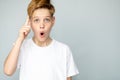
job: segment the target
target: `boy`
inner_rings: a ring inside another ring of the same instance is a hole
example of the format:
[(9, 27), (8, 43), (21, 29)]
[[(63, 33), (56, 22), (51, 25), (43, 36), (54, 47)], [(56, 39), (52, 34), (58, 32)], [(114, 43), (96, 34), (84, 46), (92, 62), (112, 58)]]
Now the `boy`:
[[(15, 72), (16, 68), (19, 68), (20, 70), (20, 79), (18, 80), (72, 80), (72, 76), (77, 74), (79, 73), (74, 63), (74, 62), (71, 51), (70, 50), (68, 46), (51, 38), (50, 36), (50, 32), (55, 22), (55, 17), (53, 16), (55, 11), (54, 7), (50, 2), (50, 0), (32, 0), (28, 7), (28, 16), (29, 16), (26, 21), (24, 26), (20, 29), (18, 38), (17, 39), (5, 62), (4, 67), (4, 71), (7, 75), (11, 75)], [(25, 40), (31, 29), (34, 33), (34, 36), (30, 39)]]

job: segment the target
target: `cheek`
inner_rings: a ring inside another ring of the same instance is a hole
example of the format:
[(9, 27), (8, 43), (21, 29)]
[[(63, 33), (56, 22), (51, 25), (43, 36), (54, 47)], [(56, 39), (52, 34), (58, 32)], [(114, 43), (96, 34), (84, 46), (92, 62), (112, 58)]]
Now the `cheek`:
[(35, 30), (34, 26), (32, 24), (31, 26), (33, 33)]
[(49, 30), (50, 32), (51, 30), (53, 26), (54, 25), (50, 25)]
[(32, 30), (34, 34), (34, 36), (37, 36), (39, 32), (36, 28), (32, 27)]
[(37, 27), (36, 29), (35, 25), (31, 25), (32, 30), (34, 33), (35, 35), (37, 32)]
[(36, 29), (36, 25), (32, 23), (31, 22), (31, 27), (34, 32)]

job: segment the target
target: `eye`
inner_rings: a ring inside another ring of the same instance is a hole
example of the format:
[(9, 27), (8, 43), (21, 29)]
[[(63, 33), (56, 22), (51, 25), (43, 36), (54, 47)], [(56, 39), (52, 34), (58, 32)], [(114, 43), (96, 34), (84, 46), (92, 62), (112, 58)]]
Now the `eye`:
[(52, 19), (46, 18), (44, 20), (45, 23), (49, 23), (51, 20)]
[(37, 23), (41, 20), (38, 19), (34, 19), (34, 22)]

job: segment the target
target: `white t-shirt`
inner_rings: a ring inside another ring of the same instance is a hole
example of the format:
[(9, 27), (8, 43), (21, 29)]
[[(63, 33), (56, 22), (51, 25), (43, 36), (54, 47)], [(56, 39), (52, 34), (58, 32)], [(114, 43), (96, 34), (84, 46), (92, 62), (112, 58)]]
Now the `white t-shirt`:
[(29, 40), (25, 40), (21, 47), (21, 48), (18, 61), (18, 66), (16, 66), (20, 69), (20, 73), (19, 80), (66, 80), (67, 78), (68, 77), (73, 76), (79, 73), (74, 62), (72, 54), (68, 46), (64, 44), (53, 39), (51, 43), (51, 44), (46, 47), (40, 47), (35, 44), (32, 39), (27, 39)]

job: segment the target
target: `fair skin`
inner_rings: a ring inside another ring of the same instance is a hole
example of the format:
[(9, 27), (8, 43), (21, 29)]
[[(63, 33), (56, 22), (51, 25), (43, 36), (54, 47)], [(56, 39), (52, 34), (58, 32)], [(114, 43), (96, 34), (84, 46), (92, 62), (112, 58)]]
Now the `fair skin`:
[(55, 19), (56, 18), (52, 17), (49, 11), (50, 10), (44, 9), (39, 9), (35, 10), (30, 21), (31, 23), (31, 27), (34, 33), (33, 41), (39, 46), (45, 46), (49, 45), (52, 40), (50, 37), (50, 32), (52, 28), (53, 24), (54, 26)]
[[(28, 17), (24, 25), (25, 26), (22, 26), (19, 32), (18, 38), (17, 39), (14, 45), (6, 59), (4, 65), (4, 70), (5, 74), (11, 76), (15, 71), (17, 67), (18, 58), (19, 54), (20, 48), (25, 38), (26, 38), (30, 31), (32, 28), (32, 30), (34, 33), (33, 40), (35, 43), (37, 45), (42, 47), (47, 46), (51, 43), (52, 39), (50, 37), (50, 32), (52, 28), (53, 24), (54, 26), (55, 19), (54, 17), (50, 15), (50, 13), (48, 9), (38, 9), (34, 11), (32, 16), (30, 20)], [(67, 77), (67, 80), (72, 80), (72, 77)]]

